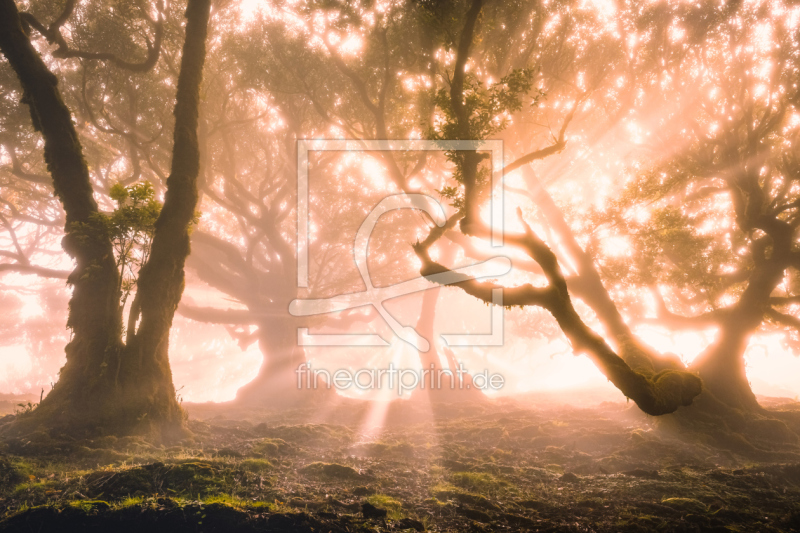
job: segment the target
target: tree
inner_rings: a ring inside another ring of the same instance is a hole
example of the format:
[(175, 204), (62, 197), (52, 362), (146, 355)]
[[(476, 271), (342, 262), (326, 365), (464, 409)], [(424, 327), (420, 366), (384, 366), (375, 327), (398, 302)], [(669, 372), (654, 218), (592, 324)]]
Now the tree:
[[(295, 368), (306, 358), (297, 345), (297, 328), (310, 322), (287, 315), (288, 303), (297, 298), (293, 207), (297, 165), (292, 155), (296, 140), (344, 130), (348, 136), (360, 139), (402, 137), (421, 125), (419, 113), (426, 114), (416, 95), (407, 96), (391, 74), (396, 68), (415, 76), (424, 63), (416, 57), (416, 40), (423, 28), (415, 16), (401, 16), (403, 4), (397, 3), (370, 29), (365, 22), (371, 11), (355, 12), (346, 6), (337, 7), (338, 17), (329, 19), (331, 29), (340, 35), (364, 34), (364, 54), (353, 61), (340, 56), (335, 44), (328, 42), (325, 49), (315, 50), (310, 43), (319, 36), (316, 30), (298, 34), (285, 28), (285, 20), (262, 19), (250, 30), (230, 39), (222, 68), (237, 81), (232, 85), (220, 82), (210, 92), (219, 103), (219, 115), (209, 119), (209, 177), (202, 190), (208, 203), (219, 209), (227, 235), (196, 232), (190, 264), (201, 279), (247, 307), (247, 311), (206, 308), (187, 303), (181, 306), (181, 312), (192, 319), (226, 324), (244, 347), (257, 340), (265, 358), (257, 378), (237, 393), (237, 402), (273, 405), (306, 401), (314, 396), (305, 391), (297, 393)], [(366, 195), (357, 182), (350, 183), (348, 172), (358, 172), (358, 165), (336, 170), (337, 158), (327, 157), (314, 162), (317, 187), (312, 195), (314, 221), (321, 230), (310, 254), (331, 262), (312, 270), (314, 297), (357, 290), (361, 283), (352, 263), (352, 238), (365, 213), (381, 199), (382, 190)], [(414, 254), (402, 247), (404, 232), (375, 237), (370, 247), (371, 272), (382, 282), (398, 281), (415, 272), (409, 267)], [(388, 171), (389, 190), (409, 190), (409, 183), (422, 166), (419, 154), (398, 162), (389, 152), (371, 155)], [(313, 321), (315, 325), (338, 327), (368, 318), (356, 311), (339, 319)], [(402, 259), (387, 251), (407, 250)], [(424, 305), (432, 309), (437, 300), (426, 298)], [(434, 350), (425, 357), (439, 365)], [(371, 66), (376, 60), (382, 64), (377, 75)], [(353, 233), (342, 233), (342, 220)], [(288, 75), (271, 76), (278, 69)]]
[[(729, 7), (720, 23), (710, 27), (699, 17), (689, 28), (689, 35), (703, 35), (705, 47), (691, 49), (679, 41), (663, 53), (670, 82), (660, 86), (653, 99), (669, 94), (669, 117), (682, 123), (680, 129), (661, 124), (662, 130), (644, 149), (656, 157), (627, 175), (624, 192), (596, 220), (604, 232), (609, 228), (629, 244), (632, 256), (623, 263), (595, 247), (601, 268), (612, 282), (622, 282), (654, 295), (656, 315), (627, 305), (634, 321), (656, 323), (671, 329), (718, 328), (716, 338), (689, 366), (702, 377), (709, 395), (727, 407), (756, 413), (760, 410), (745, 373), (744, 353), (752, 336), (760, 331), (788, 329), (791, 336), (796, 326), (793, 279), (796, 268), (795, 170), (797, 129), (791, 118), (799, 99), (795, 81), (798, 44), (780, 18), (762, 17), (757, 7)], [(758, 39), (759, 31), (771, 33), (770, 43), (749, 47), (735, 54), (719, 53)], [(637, 219), (632, 213), (646, 203), (652, 213), (645, 219)], [(636, 109), (636, 120), (648, 124), (645, 109)], [(759, 70), (759, 65), (777, 64), (776, 70)], [(702, 76), (693, 68), (699, 65), (706, 67)], [(664, 15), (680, 16), (678, 11)]]
[[(177, 87), (172, 168), (163, 207), (156, 222), (150, 254), (139, 275), (137, 295), (139, 306), (132, 309), (128, 324), (139, 325), (135, 333), (128, 330), (128, 343), (123, 342), (120, 306), (120, 278), (109, 231), (95, 201), (87, 165), (72, 117), (63, 100), (55, 77), (31, 44), (28, 32), (31, 26), (58, 43), (61, 28), (76, 5), (70, 1), (58, 19), (46, 29), (29, 15), (19, 13), (13, 0), (0, 2), (0, 48), (17, 75), (23, 92), (22, 102), (29, 107), (33, 126), (44, 138), (45, 158), (56, 192), (66, 214), (64, 248), (77, 264), (67, 280), (73, 287), (68, 324), (73, 336), (66, 348), (67, 361), (51, 394), (28, 416), (22, 418), (10, 430), (20, 432), (39, 428), (77, 433), (118, 432), (153, 430), (166, 436), (181, 427), (183, 415), (175, 397), (167, 355), (169, 329), (183, 289), (184, 262), (189, 253), (189, 227), (195, 216), (199, 162), (197, 119), (210, 4), (209, 0), (189, 0), (186, 12), (186, 32)], [(117, 65), (131, 68), (125, 61)], [(91, 59), (111, 59), (96, 56)]]
[[(523, 250), (541, 267), (548, 282), (546, 288), (535, 287), (529, 284), (505, 289), (503, 306), (537, 305), (548, 310), (572, 343), (574, 350), (586, 353), (615, 386), (647, 413), (657, 415), (672, 413), (680, 407), (689, 405), (701, 390), (700, 380), (694, 375), (678, 370), (647, 371), (643, 369), (634, 370), (598, 335), (588, 327), (575, 310), (570, 297), (567, 283), (556, 256), (523, 219), (520, 210), (520, 221), (524, 228), (524, 233), (505, 236), (506, 241)], [(530, 89), (530, 83), (525, 81), (524, 73), (510, 74), (485, 91), (467, 75), (466, 66), (482, 7), (482, 0), (473, 0), (468, 7), (456, 48), (456, 54), (449, 92), (441, 92), (437, 100), (445, 117), (439, 134), (448, 138), (469, 139), (482, 139), (500, 127), (494, 118), (501, 113), (512, 113), (520, 109), (522, 96)], [(477, 151), (450, 154), (456, 169), (454, 176), (457, 183), (448, 193), (454, 200), (455, 213), (443, 227), (433, 229), (427, 238), (413, 247), (422, 262), (421, 274), (428, 276), (448, 271), (446, 267), (430, 259), (428, 250), (446, 231), (458, 223), (463, 234), (474, 237), (487, 238), (492, 232), (480, 221), (479, 208), (489, 189), (486, 170), (480, 168), (482, 157)], [(481, 282), (463, 275), (464, 280), (455, 286), (486, 302), (492, 302), (492, 290), (501, 287), (495, 283)]]

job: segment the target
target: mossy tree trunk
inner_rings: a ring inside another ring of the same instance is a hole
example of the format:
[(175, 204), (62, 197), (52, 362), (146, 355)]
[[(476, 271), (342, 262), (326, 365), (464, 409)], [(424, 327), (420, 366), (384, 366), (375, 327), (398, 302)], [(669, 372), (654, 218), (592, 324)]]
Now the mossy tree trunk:
[(17, 75), (23, 90), (22, 102), (28, 105), (34, 129), (41, 133), (44, 140), (44, 157), (53, 180), (54, 191), (63, 205), (66, 215), (65, 236), (61, 245), (75, 261), (75, 268), (67, 279), (73, 289), (67, 326), (72, 330), (72, 339), (66, 347), (67, 362), (61, 372), (59, 381), (36, 413), (49, 418), (63, 417), (66, 423), (74, 423), (72, 413), (90, 414), (98, 407), (98, 399), (104, 399), (113, 375), (112, 370), (122, 350), (120, 316), (116, 311), (118, 304), (117, 294), (118, 274), (110, 239), (103, 230), (93, 193), (88, 169), (71, 115), (62, 98), (57, 85), (57, 79), (49, 70), (23, 30), (15, 3), (11, 0), (1, 0), (0, 5), (0, 48)]
[(138, 411), (149, 417), (153, 423), (166, 429), (179, 426), (182, 413), (176, 399), (168, 357), (169, 331), (185, 286), (185, 261), (190, 252), (189, 235), (199, 198), (197, 184), (200, 168), (200, 155), (198, 139), (198, 122), (202, 76), (206, 53), (206, 41), (210, 11), (210, 0), (189, 0), (186, 12), (187, 24), (176, 96), (172, 162), (163, 208), (156, 223), (150, 256), (140, 273), (137, 286), (137, 298), (141, 316), (140, 326), (126, 347), (120, 368), (120, 380), (129, 392), (124, 401), (141, 404)]
[(186, 34), (176, 100), (173, 163), (164, 207), (158, 222), (151, 256), (140, 277), (141, 326), (129, 345), (122, 343), (122, 318), (118, 311), (118, 273), (110, 238), (103, 229), (77, 132), (57, 86), (57, 80), (31, 44), (13, 0), (0, 0), (0, 48), (16, 73), (23, 90), (22, 102), (28, 104), (34, 128), (43, 135), (46, 161), (53, 180), (54, 188), (67, 214), (63, 247), (77, 264), (68, 281), (73, 287), (68, 322), (73, 337), (66, 348), (67, 360), (56, 386), (32, 414), (19, 420), (10, 431), (23, 432), (41, 428), (80, 434), (172, 429), (181, 427), (181, 409), (176, 401), (167, 355), (167, 339), (173, 316), (184, 287), (183, 264), (189, 252), (188, 233), (197, 203), (196, 183), (199, 161), (196, 132), (200, 85), (205, 55), (205, 43), (211, 0), (188, 0)]

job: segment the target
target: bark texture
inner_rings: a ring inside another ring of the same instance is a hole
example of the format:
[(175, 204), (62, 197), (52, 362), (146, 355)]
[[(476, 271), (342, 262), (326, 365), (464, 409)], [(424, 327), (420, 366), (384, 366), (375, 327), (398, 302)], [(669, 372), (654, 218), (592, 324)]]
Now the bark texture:
[(66, 348), (67, 361), (53, 390), (30, 415), (21, 418), (9, 431), (24, 432), (41, 428), (51, 431), (84, 434), (156, 431), (162, 435), (180, 430), (184, 416), (176, 400), (167, 355), (167, 338), (172, 319), (183, 289), (183, 264), (189, 252), (188, 232), (197, 202), (196, 184), (199, 162), (196, 132), (198, 104), (211, 0), (189, 0), (185, 41), (175, 107), (175, 139), (173, 163), (165, 204), (159, 219), (150, 259), (143, 269), (139, 283), (142, 324), (128, 346), (122, 343), (122, 318), (118, 310), (118, 274), (110, 239), (103, 229), (77, 132), (57, 87), (57, 80), (32, 46), (13, 0), (0, 0), (0, 48), (15, 71), (23, 88), (23, 102), (29, 107), (34, 128), (42, 134), (45, 144), (45, 158), (57, 194), (67, 214), (63, 247), (77, 264), (67, 281), (73, 286), (68, 322), (73, 336)]
[(198, 201), (197, 183), (200, 164), (200, 155), (197, 132), (203, 67), (206, 54), (206, 41), (210, 11), (210, 0), (189, 0), (186, 13), (186, 32), (176, 96), (173, 156), (164, 204), (156, 224), (150, 258), (139, 273), (137, 301), (141, 312), (141, 323), (126, 350), (121, 366), (121, 375), (134, 384), (137, 399), (153, 406), (152, 416), (169, 428), (178, 425), (182, 413), (176, 400), (168, 356), (169, 331), (184, 289), (185, 281), (184, 264), (190, 252), (189, 235)]
[(54, 190), (64, 208), (66, 215), (65, 235), (62, 246), (77, 264), (67, 279), (73, 289), (67, 326), (72, 330), (72, 339), (66, 347), (67, 362), (54, 389), (42, 403), (34, 418), (52, 419), (63, 415), (69, 423), (80, 412), (82, 417), (98, 411), (98, 401), (107, 401), (112, 366), (119, 356), (121, 348), (121, 322), (118, 315), (116, 289), (118, 278), (111, 241), (103, 231), (98, 219), (98, 208), (93, 196), (88, 169), (71, 115), (60, 94), (56, 78), (33, 47), (22, 26), (18, 10), (13, 0), (1, 0), (0, 5), (0, 48), (16, 73), (23, 90), (22, 103), (27, 104), (35, 130), (41, 133), (44, 140), (44, 157), (53, 181)]

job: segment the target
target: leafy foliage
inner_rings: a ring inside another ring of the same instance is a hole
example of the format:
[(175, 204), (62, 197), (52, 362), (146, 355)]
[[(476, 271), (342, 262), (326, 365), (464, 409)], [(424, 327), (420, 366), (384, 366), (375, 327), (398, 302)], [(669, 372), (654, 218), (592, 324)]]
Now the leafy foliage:
[[(524, 68), (514, 70), (497, 82), (487, 86), (473, 75), (469, 73), (465, 76), (464, 91), (464, 111), (469, 120), (467, 139), (472, 140), (484, 139), (506, 128), (512, 114), (523, 108), (523, 98), (531, 92), (535, 70), (531, 68)], [(443, 115), (444, 121), (430, 132), (430, 138), (438, 140), (460, 138), (460, 131), (452, 111), (450, 91), (443, 88), (438, 90), (434, 99), (436, 105)], [(536, 105), (544, 93), (537, 89), (529, 105)]]
[[(535, 68), (523, 68), (514, 70), (497, 82), (485, 87), (483, 82), (470, 73), (466, 73), (464, 85), (464, 113), (468, 120), (466, 140), (483, 140), (505, 129), (509, 124), (512, 115), (522, 109), (525, 99), (532, 91)], [(428, 137), (433, 140), (462, 139), (460, 127), (453, 113), (450, 92), (443, 87), (437, 91), (434, 98), (434, 104), (440, 113), (438, 122), (428, 130)], [(446, 158), (456, 166), (452, 178), (460, 185), (454, 186), (446, 186), (437, 191), (442, 197), (452, 200), (451, 205), (457, 209), (464, 208), (463, 186), (463, 165), (468, 151), (446, 151)], [(483, 167), (478, 170), (476, 181), (479, 187), (488, 181), (490, 173), (488, 168)], [(542, 89), (533, 89), (530, 105), (535, 106), (544, 95)]]
[(144, 181), (128, 187), (118, 183), (111, 187), (110, 196), (117, 204), (117, 208), (108, 216), (102, 218), (113, 243), (120, 275), (120, 288), (121, 304), (124, 305), (128, 297), (136, 285), (139, 271), (149, 257), (157, 219), (163, 205), (155, 199), (155, 192), (150, 182)]

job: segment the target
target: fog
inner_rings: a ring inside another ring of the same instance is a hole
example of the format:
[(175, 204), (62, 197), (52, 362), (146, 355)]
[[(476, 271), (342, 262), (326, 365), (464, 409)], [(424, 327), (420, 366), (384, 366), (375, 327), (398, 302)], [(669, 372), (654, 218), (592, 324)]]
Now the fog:
[(788, 0), (659, 1), (655, 0), (0, 0), (0, 531), (229, 532), (482, 531), (799, 531), (800, 512), (800, 6)]
[[(299, 139), (446, 139), (459, 120), (448, 107), (456, 62), (464, 60), (464, 88), (473, 138), (502, 140), (502, 165), (516, 165), (489, 194), (503, 193), (503, 231), (524, 231), (523, 220), (556, 252), (567, 280), (588, 275), (573, 245), (581, 246), (632, 333), (652, 351), (677, 355), (685, 366), (721, 339), (713, 313), (737, 306), (763, 229), (746, 226), (739, 203), (750, 200), (730, 192), (731, 175), (751, 172), (780, 220), (795, 224), (796, 90), (798, 8), (779, 2), (724, 3), (716, 5), (593, 2), (493, 3), (478, 16), (472, 50), (459, 59), (457, 36), (465, 7), (383, 2), (324, 7), (316, 4), (248, 1), (214, 3), (200, 109), (200, 200), (183, 298), (168, 339), (173, 381), (185, 402), (230, 402), (242, 386), (264, 377), (285, 354), (298, 352), (317, 369), (376, 368), (392, 362), (405, 368), (424, 368), (431, 360), (448, 367), (443, 334), (491, 334), (491, 308), (456, 287), (441, 288), (434, 304), (422, 302), (424, 291), (388, 300), (384, 308), (402, 326), (427, 329), (432, 352), (420, 352), (397, 336), (373, 306), (313, 317), (293, 317), (288, 311), (291, 301), (365, 291), (353, 254), (356, 233), (365, 216), (387, 195), (417, 193), (432, 196), (453, 216), (456, 204), (477, 203), (483, 224), (495, 223), (486, 195), (475, 201), (462, 197), (458, 163), (444, 151), (312, 151), (309, 156), (308, 288), (297, 287)], [(163, 202), (169, 161), (170, 106), (180, 48), (178, 5), (117, 11), (113, 2), (77, 6), (86, 23), (66, 25), (74, 48), (103, 48), (140, 59), (160, 23), (166, 27), (157, 64), (143, 73), (107, 68), (92, 59), (47, 59), (74, 114), (101, 212), (113, 212), (112, 185), (152, 182), (156, 202)], [(70, 259), (60, 247), (64, 214), (47, 179), (40, 142), (23, 110), (13, 103), (19, 91), (8, 63), (3, 63), (2, 213), (3, 297), (0, 391), (20, 395), (47, 395), (64, 363)], [(624, 398), (590, 359), (577, 353), (548, 312), (535, 305), (505, 308), (500, 345), (451, 347), (454, 356), (472, 372), (502, 373), (506, 385), (489, 396), (559, 389), (597, 389)], [(753, 391), (766, 396), (798, 396), (793, 266), (771, 290), (772, 298), (789, 298), (750, 332), (741, 356)], [(417, 278), (422, 264), (411, 245), (426, 238), (433, 224), (421, 211), (405, 210), (383, 215), (371, 235), (367, 262), (374, 285), (384, 287)], [(432, 259), (457, 268), (498, 256), (510, 257), (515, 267), (501, 284), (542, 286), (546, 277), (515, 246), (493, 247), (484, 239), (453, 234), (430, 247)], [(388, 346), (297, 346), (297, 327), (315, 334), (379, 334)], [(581, 320), (619, 348), (596, 306), (578, 292), (572, 295)], [(95, 24), (137, 27), (126, 34), (97, 33)], [(30, 1), (29, 11), (45, 19), (58, 7)], [(125, 283), (132, 283), (124, 313), (130, 313), (138, 272), (132, 266)], [(556, 214), (535, 198), (539, 182)], [(737, 137), (751, 152), (729, 145)]]

